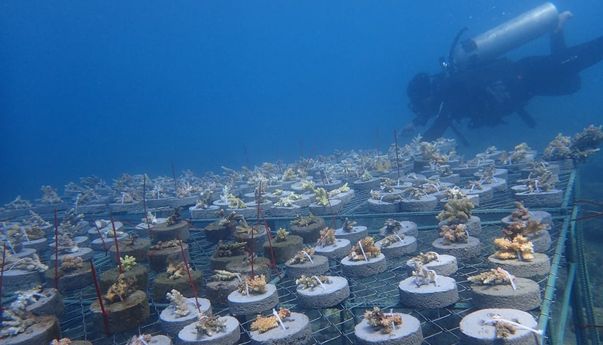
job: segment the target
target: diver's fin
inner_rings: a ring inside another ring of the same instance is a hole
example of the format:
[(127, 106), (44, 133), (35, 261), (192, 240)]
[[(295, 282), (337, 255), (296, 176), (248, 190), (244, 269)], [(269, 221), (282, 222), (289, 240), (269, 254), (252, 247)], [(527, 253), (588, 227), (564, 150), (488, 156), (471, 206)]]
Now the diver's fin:
[(470, 146), (470, 145), (468, 141), (464, 135), (451, 123), (450, 125), (449, 125), (451, 129), (455, 134), (461, 143), (462, 145), (467, 147)]
[(437, 139), (443, 136), (445, 132), (451, 124), (450, 120), (446, 114), (437, 117), (433, 122), (430, 127), (426, 130), (422, 136), (426, 141), (432, 141)]
[(536, 125), (536, 123), (534, 119), (524, 108), (520, 108), (520, 109), (516, 111), (517, 113), (524, 122), (529, 128), (534, 128)]

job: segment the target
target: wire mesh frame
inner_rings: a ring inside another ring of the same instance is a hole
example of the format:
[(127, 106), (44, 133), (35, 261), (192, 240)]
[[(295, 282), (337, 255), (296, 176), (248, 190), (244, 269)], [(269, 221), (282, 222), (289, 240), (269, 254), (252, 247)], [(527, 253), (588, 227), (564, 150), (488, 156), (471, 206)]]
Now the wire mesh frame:
[[(354, 326), (360, 321), (362, 313), (368, 308), (378, 306), (384, 309), (410, 313), (421, 321), (425, 344), (458, 344), (459, 334), (458, 323), (462, 317), (473, 310), (470, 305), (470, 290), (467, 277), (483, 271), (489, 268), (485, 258), (488, 254), (493, 252), (492, 239), (500, 234), (500, 225), (492, 224), (484, 227), (481, 235), (483, 255), (477, 260), (470, 262), (459, 262), (459, 271), (452, 276), (457, 282), (460, 298), (459, 302), (448, 308), (432, 310), (413, 310), (402, 307), (399, 302), (397, 283), (408, 276), (406, 262), (410, 256), (388, 260), (388, 267), (385, 272), (371, 277), (360, 279), (349, 279), (351, 295), (345, 302), (333, 308), (318, 310), (309, 310), (298, 304), (295, 282), (291, 278), (276, 279), (281, 306), (304, 313), (311, 319), (313, 343), (320, 344), (352, 344), (354, 340)], [(125, 344), (133, 333), (160, 333), (158, 315), (165, 304), (154, 302), (152, 294), (148, 293), (152, 316), (136, 330), (106, 338), (102, 333), (99, 320), (94, 318), (89, 310), (89, 305), (97, 298), (92, 287), (76, 291), (65, 298), (65, 312), (61, 319), (62, 335), (75, 339), (90, 339), (95, 344)], [(214, 245), (206, 241), (201, 232), (195, 232), (190, 243), (191, 263), (207, 277), (210, 273), (209, 261)], [(437, 236), (437, 232), (435, 228), (421, 230), (418, 237), (419, 251), (425, 251), (431, 249), (431, 243)], [(563, 222), (557, 220), (550, 232), (554, 240), (548, 255), (554, 255), (554, 249)], [(114, 267), (108, 257), (97, 257), (95, 259), (100, 270), (106, 270)], [(332, 260), (328, 275), (341, 275), (341, 264)], [(250, 320), (241, 320), (243, 334), (248, 336)], [(214, 307), (214, 311), (221, 315), (229, 314), (227, 308)], [(538, 280), (543, 294), (546, 286), (546, 276)], [(531, 313), (537, 318), (541, 310), (535, 310)], [(556, 269), (565, 265), (564, 260)]]
[[(501, 226), (496, 221), (487, 223), (481, 236), (483, 256), (477, 261), (466, 263), (459, 263), (459, 271), (453, 276), (457, 281), (461, 300), (451, 307), (433, 310), (412, 310), (404, 308), (399, 304), (397, 284), (408, 275), (405, 263), (409, 256), (388, 261), (388, 268), (384, 273), (364, 279), (350, 279), (351, 296), (348, 300), (334, 308), (318, 310), (308, 310), (297, 304), (296, 285), (292, 279), (276, 279), (281, 306), (305, 313), (311, 320), (313, 342), (317, 344), (339, 344), (354, 343), (353, 328), (360, 320), (365, 309), (376, 306), (412, 314), (421, 321), (425, 345), (458, 344), (459, 334), (458, 324), (461, 318), (473, 310), (470, 305), (470, 292), (467, 277), (489, 268), (486, 258), (493, 250), (491, 244), (493, 237), (499, 234)], [(125, 344), (133, 334), (149, 333), (154, 334), (160, 333), (158, 315), (165, 304), (154, 302), (151, 293), (147, 293), (151, 307), (151, 317), (135, 330), (107, 337), (102, 332), (99, 321), (93, 317), (89, 309), (90, 304), (97, 298), (92, 286), (66, 294), (64, 299), (65, 311), (61, 318), (62, 335), (74, 339), (89, 339), (95, 344)], [(199, 228), (195, 228), (189, 241), (191, 262), (197, 270), (203, 271), (205, 277), (210, 276), (209, 259), (216, 245), (207, 241)], [(366, 199), (365, 195), (359, 193), (342, 214), (353, 218), (362, 224), (370, 222), (371, 235), (377, 232), (375, 224), (381, 224), (389, 215), (363, 213), (362, 207)], [(513, 207), (513, 200), (509, 192), (495, 194), (494, 199), (481, 205), (479, 214), (494, 219)], [(418, 236), (419, 252), (431, 249), (431, 241), (438, 236), (434, 226), (424, 226)], [(97, 254), (94, 259), (99, 271), (104, 271), (115, 267), (109, 257), (103, 254)], [(554, 242), (547, 254), (553, 256), (564, 215), (560, 216), (551, 232)], [(250, 321), (241, 319), (242, 339), (241, 343), (248, 343)], [(331, 262), (329, 275), (342, 275), (339, 262)], [(286, 223), (287, 219), (269, 218), (272, 230), (276, 229), (279, 223)], [(221, 315), (228, 315), (228, 309), (214, 306), (214, 312)], [(561, 183), (567, 185), (570, 180), (568, 173), (560, 176)], [(546, 276), (538, 281), (543, 293), (546, 286)], [(551, 268), (556, 271), (565, 266), (565, 261), (562, 257), (558, 266)], [(417, 214), (418, 217), (432, 217), (437, 212), (430, 212), (425, 214)], [(397, 214), (411, 220), (415, 213)], [(562, 209), (553, 209), (554, 213), (565, 214)], [(531, 313), (537, 318), (540, 310), (536, 310)], [(484, 207), (492, 207), (492, 215)], [(149, 276), (152, 282), (154, 273)], [(203, 287), (200, 295), (204, 295)]]

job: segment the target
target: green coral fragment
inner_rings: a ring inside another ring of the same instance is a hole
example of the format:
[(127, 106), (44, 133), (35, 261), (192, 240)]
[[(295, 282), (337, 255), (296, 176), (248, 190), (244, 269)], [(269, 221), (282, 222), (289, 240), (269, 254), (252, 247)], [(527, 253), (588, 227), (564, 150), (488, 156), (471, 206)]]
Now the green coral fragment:
[(129, 271), (134, 267), (137, 265), (136, 258), (132, 256), (126, 255), (122, 258), (121, 259), (121, 263), (124, 270), (125, 271)]

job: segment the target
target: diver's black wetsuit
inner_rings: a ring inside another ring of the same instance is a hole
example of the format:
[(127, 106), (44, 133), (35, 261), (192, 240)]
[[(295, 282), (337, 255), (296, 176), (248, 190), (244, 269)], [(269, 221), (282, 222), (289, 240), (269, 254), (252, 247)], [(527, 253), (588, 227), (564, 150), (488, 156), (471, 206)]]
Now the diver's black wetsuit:
[[(454, 122), (468, 117), (470, 127), (492, 126), (502, 123), (504, 117), (517, 112), (529, 126), (534, 126), (534, 120), (522, 109), (533, 96), (554, 96), (572, 94), (580, 89), (580, 79), (579, 72), (595, 64), (603, 59), (603, 36), (586, 43), (566, 48), (562, 32), (551, 36), (551, 55), (524, 58), (516, 62), (504, 58), (450, 73), (440, 73), (431, 77), (432, 88), (430, 102), (437, 104), (436, 119), (424, 135), (425, 140), (433, 140), (443, 135), (446, 130)], [(419, 114), (412, 123), (425, 124), (433, 114)]]

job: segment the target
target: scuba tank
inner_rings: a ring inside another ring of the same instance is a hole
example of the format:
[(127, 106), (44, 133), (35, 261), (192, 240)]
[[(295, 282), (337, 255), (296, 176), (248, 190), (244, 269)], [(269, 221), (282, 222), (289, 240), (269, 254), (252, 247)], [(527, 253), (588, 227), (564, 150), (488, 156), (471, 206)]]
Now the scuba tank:
[(452, 64), (456, 67), (461, 67), (494, 59), (503, 54), (543, 35), (552, 32), (557, 29), (559, 15), (555, 6), (551, 3), (545, 3), (510, 20), (488, 31), (470, 39), (467, 39), (454, 46), (450, 56)]

